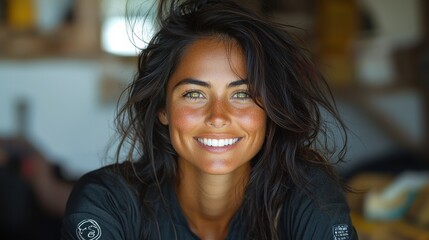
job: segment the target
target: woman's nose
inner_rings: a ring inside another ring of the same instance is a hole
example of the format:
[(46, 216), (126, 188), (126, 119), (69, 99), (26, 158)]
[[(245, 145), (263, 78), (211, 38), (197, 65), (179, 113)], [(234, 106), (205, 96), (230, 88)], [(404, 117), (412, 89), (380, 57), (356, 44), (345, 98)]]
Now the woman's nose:
[(208, 113), (206, 121), (206, 124), (210, 126), (211, 127), (220, 128), (230, 124), (230, 120), (228, 107), (226, 103), (222, 100), (216, 100), (209, 106), (207, 111)]

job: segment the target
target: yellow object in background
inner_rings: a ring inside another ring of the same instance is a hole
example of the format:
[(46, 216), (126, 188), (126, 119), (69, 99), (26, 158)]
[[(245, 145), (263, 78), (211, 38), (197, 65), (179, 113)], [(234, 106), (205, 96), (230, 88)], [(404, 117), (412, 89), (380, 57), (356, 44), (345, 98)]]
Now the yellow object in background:
[(317, 6), (316, 21), (315, 19), (316, 26), (319, 61), (323, 72), (327, 75), (331, 85), (333, 88), (340, 87), (348, 87), (353, 83), (355, 75), (354, 42), (358, 36), (359, 26), (359, 6), (357, 0), (319, 0)]
[(7, 8), (6, 15), (7, 19), (7, 23), (10, 28), (16, 30), (27, 30), (31, 29), (35, 27), (37, 23), (36, 8), (34, 0), (7, 0), (6, 6)]

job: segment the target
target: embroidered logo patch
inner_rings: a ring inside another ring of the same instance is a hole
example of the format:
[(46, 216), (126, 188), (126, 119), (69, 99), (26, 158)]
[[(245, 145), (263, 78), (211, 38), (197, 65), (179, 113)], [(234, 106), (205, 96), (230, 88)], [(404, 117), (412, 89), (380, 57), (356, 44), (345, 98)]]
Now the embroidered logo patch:
[(333, 233), (334, 240), (349, 240), (350, 237), (349, 232), (349, 226), (346, 224), (340, 224), (338, 225), (334, 225), (332, 229)]
[(100, 227), (96, 221), (92, 219), (86, 219), (78, 223), (76, 230), (77, 237), (81, 240), (96, 240), (100, 238), (101, 234), (101, 229)]

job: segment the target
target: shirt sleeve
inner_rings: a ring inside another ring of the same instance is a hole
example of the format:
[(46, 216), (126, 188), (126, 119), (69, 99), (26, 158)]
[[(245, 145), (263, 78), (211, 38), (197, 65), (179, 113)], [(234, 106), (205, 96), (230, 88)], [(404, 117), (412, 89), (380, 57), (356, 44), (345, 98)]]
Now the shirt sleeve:
[(279, 223), (283, 232), (287, 237), (287, 239), (318, 240), (356, 240), (358, 237), (350, 218), (350, 211), (342, 190), (339, 186), (324, 173), (320, 170), (313, 175), (312, 184), (310, 188), (313, 195), (309, 195), (299, 188), (294, 188), (291, 192), (283, 209), (283, 213)]
[(139, 239), (138, 233), (135, 229), (140, 229), (139, 225), (140, 223), (139, 210), (136, 197), (130, 188), (120, 176), (105, 169), (102, 169), (88, 174), (82, 177), (74, 188), (68, 201), (61, 232), (61, 239), (66, 240), (73, 240), (122, 239)]

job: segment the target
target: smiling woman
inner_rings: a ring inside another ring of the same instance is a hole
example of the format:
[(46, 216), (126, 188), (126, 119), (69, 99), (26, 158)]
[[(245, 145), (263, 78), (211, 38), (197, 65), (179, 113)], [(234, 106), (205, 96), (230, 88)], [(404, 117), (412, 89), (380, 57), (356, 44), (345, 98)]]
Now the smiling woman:
[[(248, 174), (250, 161), (260, 150), (264, 141), (266, 125), (266, 115), (263, 109), (250, 98), (247, 81), (245, 61), (241, 50), (237, 44), (231, 45), (226, 42), (231, 40), (221, 40), (214, 37), (208, 37), (197, 40), (188, 47), (167, 85), (167, 91), (166, 106), (160, 110), (159, 115), (160, 121), (169, 128), (170, 141), (177, 153), (180, 172), (187, 173), (193, 170), (207, 174), (227, 174), (240, 169)], [(184, 175), (181, 179), (185, 178), (189, 175)], [(237, 176), (243, 177), (244, 173)], [(186, 160), (189, 164), (183, 164)]]
[(117, 153), (118, 162), (85, 175), (76, 186), (69, 200), (63, 226), (63, 239), (146, 239), (343, 239), (358, 239), (351, 223), (347, 204), (343, 195), (343, 189), (328, 158), (324, 156), (324, 150), (316, 140), (327, 131), (320, 115), (320, 106), (337, 118), (336, 111), (326, 83), (300, 46), (294, 42), (283, 26), (268, 21), (228, 0), (160, 0), (158, 16), (160, 28), (139, 58), (139, 70), (129, 89), (125, 103), (119, 111), (117, 120), (121, 141)]

